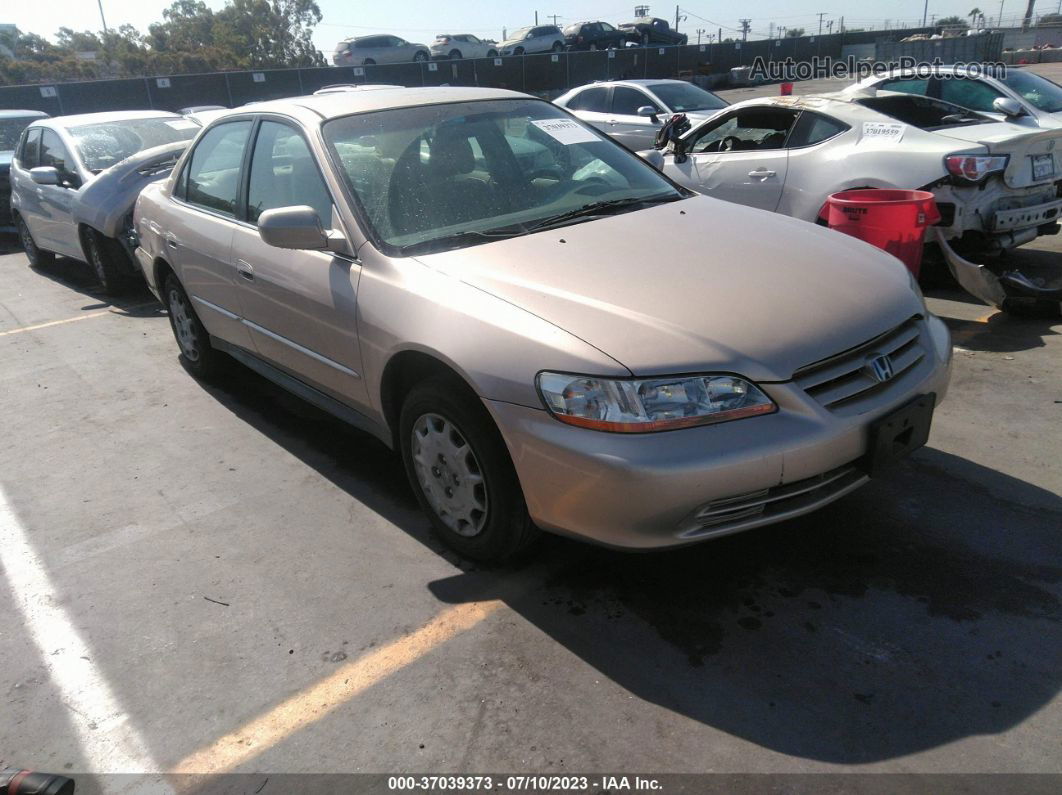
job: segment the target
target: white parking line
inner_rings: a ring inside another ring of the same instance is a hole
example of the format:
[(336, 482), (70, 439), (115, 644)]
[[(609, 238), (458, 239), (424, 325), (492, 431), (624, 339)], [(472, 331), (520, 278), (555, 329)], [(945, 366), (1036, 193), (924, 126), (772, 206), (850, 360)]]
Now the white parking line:
[(92, 661), (93, 653), (62, 606), (62, 597), (57, 592), (41, 560), (29, 542), (26, 530), (19, 521), (0, 485), (0, 564), (25, 628), (36, 645), (41, 663), (47, 670), (60, 699), (68, 709), (67, 720), (73, 729), (82, 752), (85, 769), (102, 773), (156, 773), (159, 769), (143, 739), (133, 726), (103, 675)]

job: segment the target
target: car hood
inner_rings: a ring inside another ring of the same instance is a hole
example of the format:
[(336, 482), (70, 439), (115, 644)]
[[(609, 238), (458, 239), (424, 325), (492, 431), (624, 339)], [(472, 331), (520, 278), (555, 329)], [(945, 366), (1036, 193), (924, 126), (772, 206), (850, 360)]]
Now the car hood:
[(690, 199), (512, 239), (417, 258), (420, 262), (531, 312), (605, 352), (637, 375), (714, 371), (734, 372), (758, 381), (786, 381), (800, 368), (860, 344), (925, 311), (911, 287), (907, 271), (898, 260), (853, 238), (802, 221), (698, 195)]

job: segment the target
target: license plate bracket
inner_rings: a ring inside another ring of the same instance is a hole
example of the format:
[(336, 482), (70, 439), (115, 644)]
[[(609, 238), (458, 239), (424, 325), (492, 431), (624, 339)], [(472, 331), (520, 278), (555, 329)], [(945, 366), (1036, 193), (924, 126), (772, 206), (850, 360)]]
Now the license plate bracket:
[(1054, 176), (1055, 171), (1053, 154), (1048, 153), (1044, 154), (1031, 155), (1033, 179), (1036, 180), (1047, 179)]
[(869, 475), (875, 476), (915, 450), (925, 445), (928, 439), (936, 400), (935, 393), (927, 393), (914, 399), (898, 409), (872, 423), (869, 428), (868, 450), (862, 465)]

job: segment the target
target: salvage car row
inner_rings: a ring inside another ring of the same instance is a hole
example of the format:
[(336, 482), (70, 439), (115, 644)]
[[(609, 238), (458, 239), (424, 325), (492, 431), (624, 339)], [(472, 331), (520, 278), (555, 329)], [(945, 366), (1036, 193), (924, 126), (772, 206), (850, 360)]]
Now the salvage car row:
[[(550, 102), (503, 90), (439, 87), (342, 91), (256, 104), (218, 113), (198, 132), (167, 118), (164, 129), (196, 136), (169, 172), (140, 191), (133, 217), (135, 259), (150, 288), (166, 305), (181, 360), (192, 375), (209, 380), (238, 362), (383, 441), (401, 455), (415, 495), (443, 540), (467, 558), (497, 560), (519, 553), (544, 529), (623, 548), (680, 546), (800, 515), (838, 499), (924, 443), (950, 374), (951, 346), (946, 326), (928, 312), (913, 275), (895, 258), (853, 238), (792, 218), (702, 196), (673, 181), (632, 152)], [(59, 163), (24, 168), (56, 121), (31, 124), (14, 155), (16, 214), (22, 222), (22, 191), (60, 186)], [(84, 117), (64, 137), (79, 168), (123, 155), (115, 131), (88, 136)], [(42, 241), (31, 227), (27, 248), (43, 254)]]

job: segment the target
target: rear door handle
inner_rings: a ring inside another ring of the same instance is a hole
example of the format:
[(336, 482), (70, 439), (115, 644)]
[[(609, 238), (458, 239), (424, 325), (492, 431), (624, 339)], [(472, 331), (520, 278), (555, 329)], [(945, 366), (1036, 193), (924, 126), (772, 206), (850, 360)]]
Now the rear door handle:
[(236, 260), (236, 269), (239, 276), (248, 281), (254, 281), (254, 271), (252, 266), (244, 260)]
[(776, 175), (776, 171), (764, 169), (758, 169), (760, 170), (755, 170), (748, 173), (748, 176), (753, 177), (758, 177), (763, 178), (772, 177)]
[(179, 245), (177, 240), (175, 236), (171, 233), (166, 235), (166, 240), (169, 247), (173, 249), (177, 249)]

